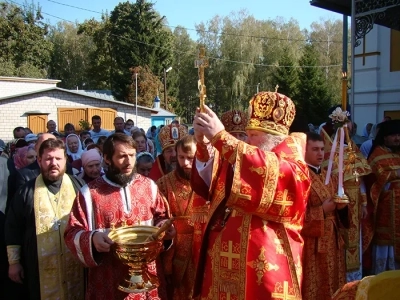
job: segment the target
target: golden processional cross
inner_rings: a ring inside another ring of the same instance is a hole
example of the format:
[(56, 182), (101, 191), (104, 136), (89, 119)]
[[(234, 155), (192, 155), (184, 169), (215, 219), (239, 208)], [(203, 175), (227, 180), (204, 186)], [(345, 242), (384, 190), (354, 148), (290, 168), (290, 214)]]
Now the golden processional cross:
[(205, 48), (206, 47), (202, 46), (199, 51), (198, 57), (199, 58), (195, 60), (195, 68), (198, 68), (198, 73), (199, 77), (198, 84), (200, 103), (200, 110), (204, 112), (204, 107), (206, 95), (206, 88), (204, 78), (204, 69), (209, 66), (209, 64), (208, 60), (205, 56)]

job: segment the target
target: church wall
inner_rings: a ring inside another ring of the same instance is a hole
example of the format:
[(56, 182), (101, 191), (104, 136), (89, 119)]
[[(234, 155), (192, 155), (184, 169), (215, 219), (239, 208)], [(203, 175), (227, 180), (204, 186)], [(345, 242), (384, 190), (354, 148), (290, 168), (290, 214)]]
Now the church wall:
[(363, 41), (361, 41), (361, 45), (355, 48), (355, 55), (364, 53), (371, 53), (380, 52), (379, 55), (374, 54), (365, 57), (365, 62), (361, 56), (355, 58), (355, 85), (354, 120), (358, 125), (358, 134), (361, 134), (363, 128), (366, 123), (378, 123), (383, 120), (385, 111), (393, 111), (400, 110), (400, 72), (390, 72), (390, 29), (375, 24), (373, 29), (367, 34), (365, 42), (365, 48), (363, 49)]

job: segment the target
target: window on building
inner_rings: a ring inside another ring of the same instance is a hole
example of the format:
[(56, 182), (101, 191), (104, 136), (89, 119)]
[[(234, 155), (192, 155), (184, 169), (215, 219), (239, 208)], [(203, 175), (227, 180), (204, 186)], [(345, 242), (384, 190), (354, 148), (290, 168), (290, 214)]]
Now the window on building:
[(391, 28), (390, 45), (390, 72), (393, 72), (400, 71), (400, 31), (392, 29)]

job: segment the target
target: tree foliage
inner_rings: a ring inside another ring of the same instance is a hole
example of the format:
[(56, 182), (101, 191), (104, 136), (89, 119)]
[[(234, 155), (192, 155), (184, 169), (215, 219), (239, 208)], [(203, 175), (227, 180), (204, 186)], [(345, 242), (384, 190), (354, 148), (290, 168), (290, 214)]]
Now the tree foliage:
[(126, 101), (129, 96), (129, 89), (131, 82), (130, 72), (129, 69), (134, 66), (148, 66), (154, 74), (162, 75), (162, 70), (170, 64), (172, 56), (171, 49), (171, 32), (165, 29), (162, 22), (164, 17), (160, 17), (158, 13), (153, 8), (153, 4), (144, 0), (137, 0), (136, 3), (125, 2), (118, 4), (110, 14), (109, 25), (109, 41), (111, 53), (115, 66), (112, 73), (111, 80), (114, 96), (119, 100)]
[(322, 69), (314, 66), (318, 66), (317, 51), (313, 45), (306, 45), (304, 49), (303, 55), (299, 62), (301, 69), (299, 79), (299, 93), (297, 98), (298, 104), (296, 109), (298, 117), (306, 123), (310, 123), (319, 124), (325, 121), (327, 117), (327, 113), (332, 104), (332, 97), (328, 89), (324, 73)]
[(289, 95), (298, 108), (300, 103), (297, 100), (298, 95), (299, 91), (299, 78), (298, 69), (294, 59), (287, 48), (284, 48), (281, 56), (278, 62), (278, 66), (272, 76), (274, 81), (279, 87), (278, 92), (284, 94)]
[(94, 45), (91, 38), (87, 35), (77, 34), (78, 28), (77, 29), (78, 24), (74, 24), (63, 21), (50, 29), (49, 39), (53, 44), (53, 49), (49, 71), (49, 78), (56, 78), (61, 80), (60, 87), (68, 89), (73, 89), (77, 88), (81, 89), (90, 88), (87, 79), (91, 77), (87, 71), (92, 62), (90, 61), (89, 54), (94, 51)]
[(147, 66), (142, 67), (138, 66), (130, 69), (131, 75), (131, 79), (132, 83), (130, 87), (128, 102), (132, 103), (136, 103), (136, 75), (137, 77), (137, 92), (138, 96), (137, 101), (138, 105), (141, 105), (147, 107), (152, 107), (153, 102), (156, 95), (157, 95), (162, 83), (158, 77), (152, 73), (151, 69)]
[[(135, 73), (138, 73), (138, 104), (152, 107), (154, 98), (158, 94), (164, 107), (163, 83), (166, 79), (168, 103), (167, 108), (183, 118), (183, 122), (191, 123), (198, 101), (198, 70), (193, 67), (200, 47), (204, 45), (210, 66), (205, 69), (205, 82), (207, 89), (207, 104), (218, 114), (231, 109), (247, 109), (248, 101), (257, 90), (273, 90), (279, 85), (278, 91), (292, 98), (296, 104), (298, 121), (318, 123), (325, 120), (327, 107), (340, 101), (340, 68), (342, 56), (342, 22), (322, 19), (312, 23), (310, 30), (303, 30), (295, 19), (287, 20), (281, 17), (264, 20), (257, 20), (245, 10), (234, 12), (225, 17), (217, 16), (195, 25), (198, 39), (194, 40), (185, 28), (176, 27), (172, 33), (167, 24), (167, 20), (156, 11), (151, 2), (144, 0), (120, 3), (109, 13), (105, 11), (99, 20), (91, 19), (78, 23), (61, 22), (50, 28), (43, 22), (39, 7), (32, 4), (22, 7), (0, 1), (0, 75), (35, 77), (49, 77), (63, 80), (59, 86), (70, 89), (111, 90), (117, 100), (135, 103)], [(171, 71), (165, 75), (164, 70), (170, 67)]]
[(90, 38), (93, 45), (90, 52), (88, 53), (89, 63), (85, 71), (86, 75), (85, 86), (86, 89), (97, 89), (101, 90), (106, 89), (113, 90), (112, 82), (111, 80), (114, 73), (115, 73), (114, 68), (116, 68), (114, 58), (112, 54), (111, 47), (109, 40), (109, 15), (106, 13), (101, 16), (100, 22), (94, 19), (87, 20), (81, 24), (79, 24), (77, 34)]
[(176, 101), (171, 102), (172, 107), (177, 115), (184, 117), (184, 122), (191, 124), (195, 109), (198, 105), (198, 93), (197, 86), (198, 74), (197, 69), (194, 68), (194, 61), (198, 51), (196, 43), (191, 39), (186, 29), (180, 27), (176, 27), (173, 33), (173, 56), (172, 71), (168, 73), (167, 83), (169, 92), (175, 88)]
[(42, 20), (41, 8), (33, 4), (21, 6), (19, 6), (5, 2), (0, 2), (0, 75), (7, 76), (37, 77), (41, 78), (46, 77), (53, 45), (46, 37), (48, 33), (48, 26)]

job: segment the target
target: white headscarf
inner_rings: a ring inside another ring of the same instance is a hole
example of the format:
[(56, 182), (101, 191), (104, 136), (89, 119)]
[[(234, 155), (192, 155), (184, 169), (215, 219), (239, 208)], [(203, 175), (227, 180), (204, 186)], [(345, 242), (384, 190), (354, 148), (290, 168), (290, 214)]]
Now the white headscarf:
[(372, 123), (367, 123), (363, 128), (362, 136), (368, 138), (369, 136), (369, 134), (367, 128), (369, 124), (370, 124)]
[[(81, 158), (81, 156), (84, 151), (82, 148), (82, 144), (79, 138), (76, 134), (71, 134), (66, 137), (66, 146), (67, 154), (72, 157), (73, 160), (77, 160)], [(68, 145), (68, 138), (72, 137), (70, 136), (75, 136), (77, 138), (78, 142), (78, 151), (76, 153), (72, 153), (69, 148)]]

